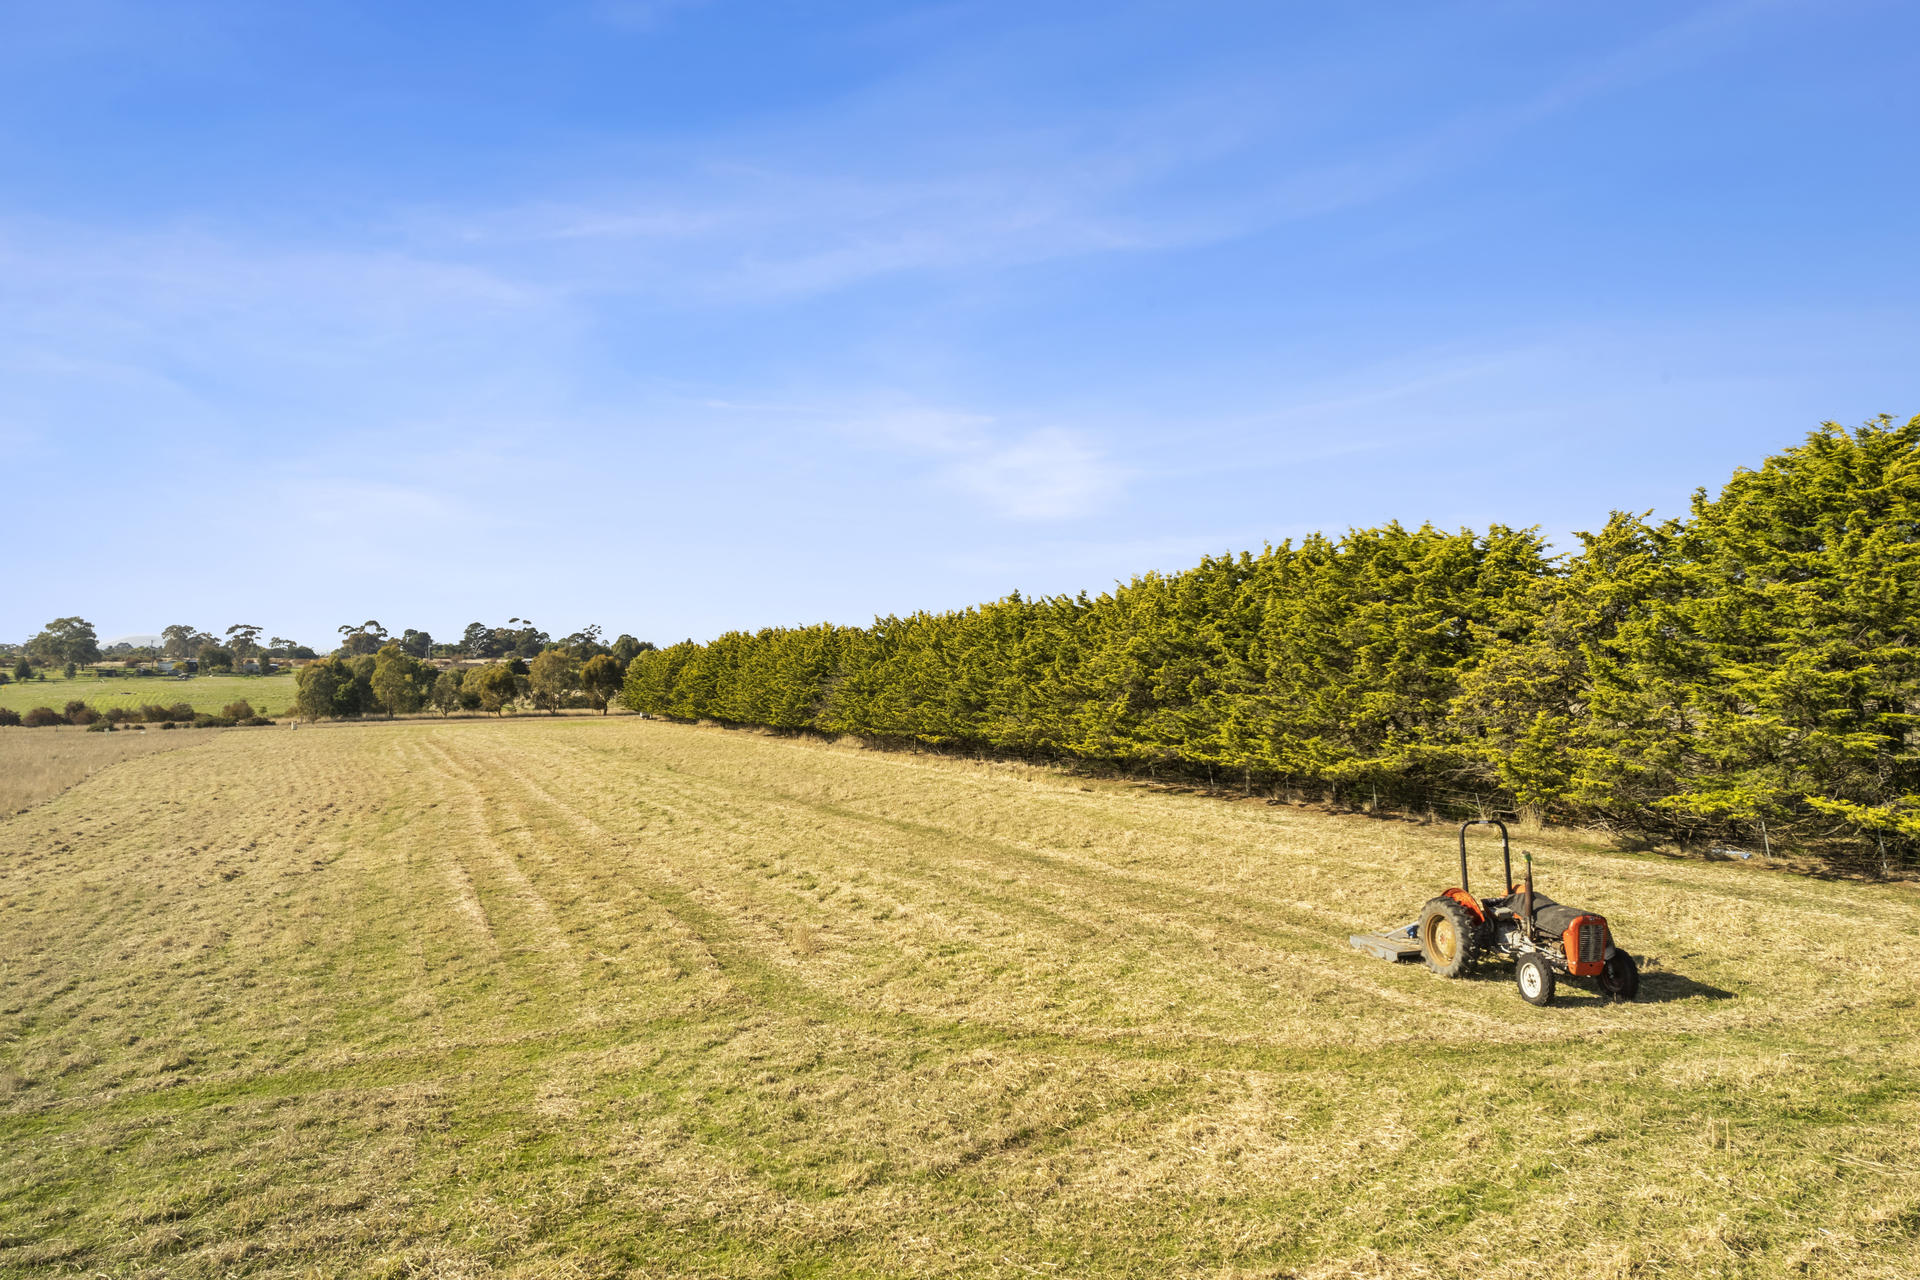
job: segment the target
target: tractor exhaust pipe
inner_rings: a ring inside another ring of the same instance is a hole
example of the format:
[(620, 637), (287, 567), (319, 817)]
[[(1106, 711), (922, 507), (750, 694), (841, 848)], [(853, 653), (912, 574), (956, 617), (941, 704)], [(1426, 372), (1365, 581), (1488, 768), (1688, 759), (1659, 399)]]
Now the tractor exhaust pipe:
[(1523, 851), (1524, 867), (1524, 886), (1523, 913), (1527, 937), (1532, 940), (1536, 933), (1534, 919), (1534, 889), (1533, 872), (1530, 852)]

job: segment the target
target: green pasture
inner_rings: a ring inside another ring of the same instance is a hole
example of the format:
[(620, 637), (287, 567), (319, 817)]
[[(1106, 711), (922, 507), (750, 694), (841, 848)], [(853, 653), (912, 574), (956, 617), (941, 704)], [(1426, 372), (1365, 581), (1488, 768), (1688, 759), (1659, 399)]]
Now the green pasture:
[(45, 679), (0, 686), (0, 705), (24, 713), (35, 707), (63, 708), (68, 701), (79, 699), (103, 711), (114, 706), (138, 706), (150, 703), (166, 706), (185, 702), (197, 712), (218, 713), (223, 706), (244, 698), (257, 709), (265, 707), (270, 715), (286, 711), (296, 695), (292, 674), (194, 676), (186, 680), (163, 676), (135, 677), (118, 676), (97, 677), (83, 671), (70, 680), (55, 672)]

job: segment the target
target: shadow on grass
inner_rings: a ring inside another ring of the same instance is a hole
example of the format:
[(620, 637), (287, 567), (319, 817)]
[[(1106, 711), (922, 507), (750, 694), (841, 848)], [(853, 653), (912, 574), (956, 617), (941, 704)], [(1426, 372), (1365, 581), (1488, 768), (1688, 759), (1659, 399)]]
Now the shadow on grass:
[(1736, 993), (1704, 983), (1670, 971), (1661, 970), (1642, 974), (1636, 1003), (1668, 1003), (1696, 997), (1716, 1001), (1736, 998)]
[[(1736, 993), (1663, 969), (1642, 973), (1638, 992), (1631, 1004), (1664, 1004), (1694, 998), (1716, 1001), (1737, 998)], [(1609, 1001), (1591, 980), (1560, 975), (1556, 985), (1555, 1006), (1577, 1007), (1597, 1007)], [(1511, 967), (1482, 962), (1460, 980), (1514, 986), (1516, 981)]]

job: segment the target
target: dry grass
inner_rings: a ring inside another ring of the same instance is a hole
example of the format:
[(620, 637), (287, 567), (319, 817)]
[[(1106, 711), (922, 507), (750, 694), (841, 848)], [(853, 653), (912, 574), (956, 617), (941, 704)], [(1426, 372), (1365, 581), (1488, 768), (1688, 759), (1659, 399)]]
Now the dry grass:
[(1642, 1003), (1611, 1007), (1578, 990), (1549, 1011), (1522, 1005), (1504, 975), (1451, 983), (1348, 951), (1346, 933), (1403, 920), (1450, 875), (1449, 831), (1147, 792), (1024, 769), (873, 753), (633, 719), (376, 724), (221, 736), (187, 751), (131, 760), (0, 828), (0, 1274), (592, 1276), (972, 1275), (1385, 1276), (1913, 1275), (1920, 1210), (1915, 1004), (1920, 971), (1920, 896), (1914, 890), (1611, 852), (1547, 833), (1528, 837), (1548, 892), (1604, 911), (1649, 966)]
[(101, 770), (133, 757), (199, 743), (219, 730), (189, 730), (162, 732), (155, 726), (147, 730), (91, 734), (81, 727), (0, 728), (0, 814), (11, 814), (42, 803)]

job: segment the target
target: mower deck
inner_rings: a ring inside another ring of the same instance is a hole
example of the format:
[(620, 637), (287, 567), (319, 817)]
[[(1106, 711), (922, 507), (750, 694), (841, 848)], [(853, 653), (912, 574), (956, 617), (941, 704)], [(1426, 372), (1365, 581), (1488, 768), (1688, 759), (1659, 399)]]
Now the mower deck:
[(1390, 962), (1420, 960), (1422, 953), (1421, 943), (1413, 936), (1418, 922), (1409, 922), (1408, 924), (1385, 933), (1350, 935), (1349, 942), (1354, 948)]

